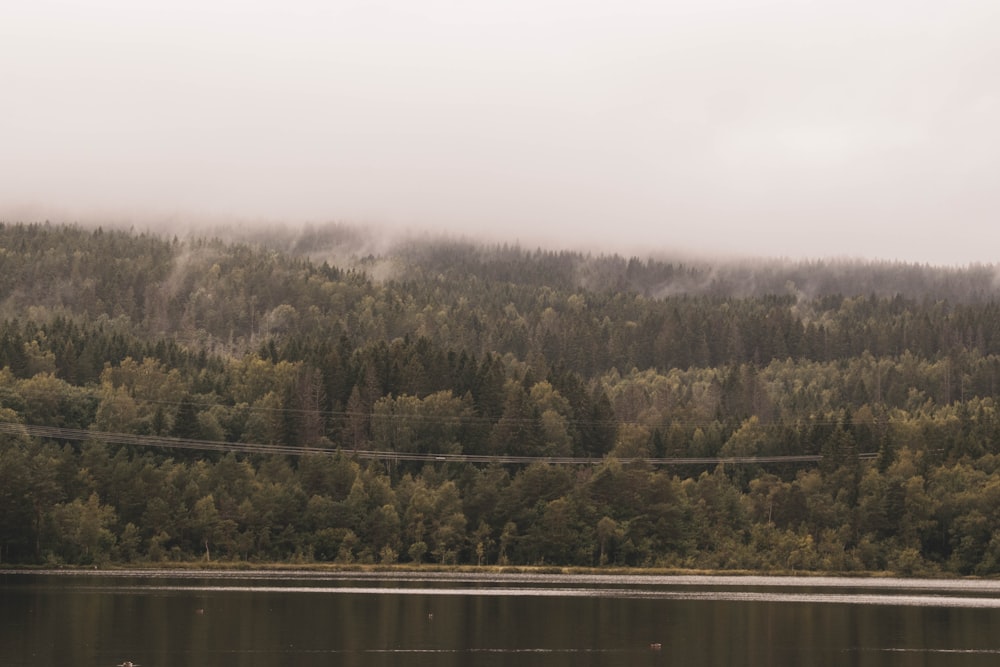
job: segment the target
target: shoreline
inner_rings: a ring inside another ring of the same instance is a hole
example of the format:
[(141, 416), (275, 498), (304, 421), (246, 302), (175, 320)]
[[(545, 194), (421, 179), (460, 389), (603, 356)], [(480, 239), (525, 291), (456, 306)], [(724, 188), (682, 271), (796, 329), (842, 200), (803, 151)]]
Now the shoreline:
[(962, 577), (938, 572), (924, 576), (886, 571), (841, 572), (778, 570), (773, 571), (666, 568), (605, 567), (494, 565), (411, 565), (308, 563), (255, 563), (222, 561), (218, 562), (175, 562), (128, 564), (120, 563), (96, 566), (0, 564), (0, 574), (34, 573), (41, 574), (106, 574), (110, 575), (177, 574), (223, 575), (227, 574), (346, 575), (365, 577), (424, 576), (430, 578), (453, 576), (490, 577), (586, 577), (652, 579), (659, 578), (758, 578), (780, 580), (834, 579), (873, 580), (897, 579), (911, 581), (996, 581), (1000, 579), (970, 576)]

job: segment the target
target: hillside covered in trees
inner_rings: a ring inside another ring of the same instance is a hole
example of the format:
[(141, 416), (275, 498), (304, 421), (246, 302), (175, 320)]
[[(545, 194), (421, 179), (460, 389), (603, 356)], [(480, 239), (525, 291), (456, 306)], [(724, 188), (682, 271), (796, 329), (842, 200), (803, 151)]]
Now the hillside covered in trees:
[[(332, 225), (291, 233), (175, 237), (110, 229), (10, 223), (0, 225), (0, 562), (74, 564), (202, 559), (317, 562), (609, 565), (990, 575), (1000, 572), (1000, 284), (995, 266), (948, 268), (867, 262), (689, 262), (483, 246), (463, 241), (422, 239), (376, 248), (362, 231)], [(281, 453), (241, 449), (240, 444), (282, 447)], [(499, 456), (527, 457), (514, 464), (487, 460)], [(366, 451), (398, 454), (369, 460)]]

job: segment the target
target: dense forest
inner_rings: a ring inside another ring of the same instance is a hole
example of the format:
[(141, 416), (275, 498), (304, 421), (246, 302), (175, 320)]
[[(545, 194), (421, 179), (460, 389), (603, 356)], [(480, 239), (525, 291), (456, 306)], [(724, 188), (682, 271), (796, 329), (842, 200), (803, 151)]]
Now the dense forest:
[(945, 268), (886, 262), (683, 261), (479, 245), (463, 240), (421, 239), (378, 244), (363, 231), (335, 225), (272, 233), (236, 231), (181, 238), (131, 230), (0, 223), (0, 562), (64, 564), (185, 560), (618, 566), (981, 575), (1000, 573), (1000, 282), (995, 266)]

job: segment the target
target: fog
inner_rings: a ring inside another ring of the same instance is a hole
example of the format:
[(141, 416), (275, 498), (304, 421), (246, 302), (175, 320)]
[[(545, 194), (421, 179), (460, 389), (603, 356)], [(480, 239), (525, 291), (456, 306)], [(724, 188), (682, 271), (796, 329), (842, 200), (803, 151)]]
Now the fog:
[(280, 3), (270, 0), (151, 3), (120, 0), (35, 0), (4, 7), (0, 24), (0, 219), (129, 223), (167, 229), (195, 224), (300, 224), (336, 221), (388, 230), (441, 231), (495, 241), (636, 253), (675, 251), (797, 258), (850, 257), (950, 264), (995, 261), (1000, 241), (1000, 40), (1000, 4), (993, 1), (807, 0), (592, 1), (518, 0), (490, 5), (450, 0)]

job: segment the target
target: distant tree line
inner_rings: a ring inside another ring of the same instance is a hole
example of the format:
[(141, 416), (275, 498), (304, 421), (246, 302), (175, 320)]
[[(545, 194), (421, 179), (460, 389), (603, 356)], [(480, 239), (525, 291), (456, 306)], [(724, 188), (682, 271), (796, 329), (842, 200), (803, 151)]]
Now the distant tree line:
[[(43, 224), (0, 224), (0, 422), (237, 443), (283, 443), (322, 453), (296, 457), (186, 452), (40, 438), (8, 429), (0, 434), (0, 558), (5, 562), (83, 563), (198, 559), (607, 565), (985, 574), (998, 572), (997, 459), (1000, 448), (1000, 311), (990, 266), (946, 270), (899, 264), (685, 266), (661, 261), (423, 242), (400, 246), (387, 255), (354, 257), (344, 268), (320, 259), (327, 249), (279, 239), (166, 238), (146, 233)], [(363, 463), (350, 456), (357, 449), (436, 454), (460, 453), (590, 457), (591, 466)], [(651, 457), (749, 457), (821, 453), (822, 464), (655, 468), (620, 460)], [(360, 247), (359, 237), (336, 229), (312, 238)]]

